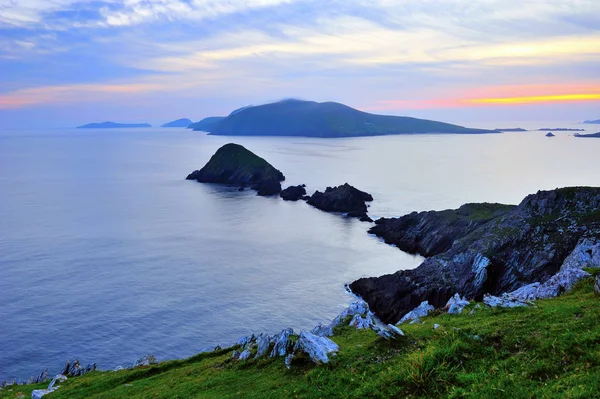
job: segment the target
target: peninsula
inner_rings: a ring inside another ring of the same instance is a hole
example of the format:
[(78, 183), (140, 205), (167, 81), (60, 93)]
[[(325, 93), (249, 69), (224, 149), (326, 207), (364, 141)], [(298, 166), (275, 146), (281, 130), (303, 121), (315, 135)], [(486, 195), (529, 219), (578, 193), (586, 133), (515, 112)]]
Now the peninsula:
[(598, 120), (587, 120), (582, 123), (586, 124), (600, 124), (600, 119), (596, 119)]
[(600, 132), (596, 132), (598, 133), (582, 134), (577, 134), (579, 133), (574, 134), (574, 137), (583, 138), (600, 138)]
[(225, 118), (226, 117), (208, 117), (203, 119), (198, 122), (193, 123), (188, 126), (188, 128), (192, 129), (195, 131), (201, 131), (210, 132), (218, 122)]
[(313, 101), (291, 100), (286, 100), (278, 102), (256, 106), (250, 106), (239, 109), (210, 126), (194, 127), (194, 130), (207, 130), (212, 135), (241, 136), (295, 136), (328, 138), (410, 134), (438, 133), (447, 134), (466, 134), (499, 133), (493, 130), (474, 129), (442, 122), (407, 117), (378, 115), (360, 111), (339, 103), (331, 102), (318, 103)]
[(79, 129), (92, 129), (97, 128), (101, 129), (112, 128), (148, 128), (152, 126), (146, 123), (132, 124), (128, 124), (112, 122), (106, 121), (108, 122), (95, 123), (91, 123), (76, 127)]

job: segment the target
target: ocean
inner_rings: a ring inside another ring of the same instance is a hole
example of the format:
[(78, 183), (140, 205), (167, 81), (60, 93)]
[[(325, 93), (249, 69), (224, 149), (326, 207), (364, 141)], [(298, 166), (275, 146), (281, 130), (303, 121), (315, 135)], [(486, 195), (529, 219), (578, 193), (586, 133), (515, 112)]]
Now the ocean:
[[(221, 145), (231, 142), (242, 144), (281, 170), (287, 178), (283, 185), (306, 184), (309, 193), (347, 182), (375, 196), (368, 213), (372, 218), (398, 216), (414, 211), (454, 208), (468, 202), (497, 202), (515, 204), (537, 190), (576, 185), (599, 185), (600, 139), (576, 139), (571, 132), (557, 132), (555, 138), (546, 138), (542, 132), (509, 133), (488, 135), (413, 135), (336, 139), (257, 137), (222, 137), (181, 129), (94, 129), (0, 130), (0, 380), (30, 377), (48, 367), (51, 374), (60, 371), (66, 360), (77, 358), (84, 364), (96, 362), (101, 370), (126, 365), (151, 352), (160, 360), (191, 356), (206, 347), (233, 343), (239, 336), (262, 332), (275, 333), (284, 328), (307, 329), (332, 319), (352, 300), (343, 285), (363, 276), (375, 276), (416, 267), (423, 259), (404, 253), (367, 233), (370, 224), (317, 210), (303, 202), (293, 203), (256, 196), (253, 191), (238, 192), (230, 187), (185, 181), (188, 172), (201, 168)], [(485, 128), (521, 126), (527, 128), (555, 127), (584, 128), (595, 133), (594, 126), (552, 122), (465, 124)]]

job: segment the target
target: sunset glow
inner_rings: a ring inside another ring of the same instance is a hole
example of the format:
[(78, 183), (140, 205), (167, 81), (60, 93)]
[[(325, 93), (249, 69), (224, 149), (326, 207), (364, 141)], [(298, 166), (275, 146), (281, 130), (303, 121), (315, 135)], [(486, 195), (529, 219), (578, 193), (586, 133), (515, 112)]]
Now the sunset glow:
[(464, 100), (464, 103), (469, 104), (495, 104), (499, 105), (506, 104), (525, 104), (536, 103), (559, 102), (586, 101), (596, 101), (600, 100), (600, 93), (596, 94), (569, 94), (553, 95), (531, 96), (510, 97), (488, 98), (483, 98)]

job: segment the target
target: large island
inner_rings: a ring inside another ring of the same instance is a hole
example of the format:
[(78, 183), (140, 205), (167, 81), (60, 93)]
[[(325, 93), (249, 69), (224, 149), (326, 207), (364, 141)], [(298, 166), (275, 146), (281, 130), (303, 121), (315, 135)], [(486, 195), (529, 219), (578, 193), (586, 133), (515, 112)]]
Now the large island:
[(409, 134), (438, 133), (463, 134), (498, 133), (492, 130), (476, 129), (440, 122), (409, 117), (378, 115), (360, 111), (339, 103), (331, 102), (318, 103), (313, 101), (291, 100), (286, 100), (278, 102), (256, 106), (245, 107), (237, 110), (221, 120), (213, 120), (210, 126), (194, 127), (194, 130), (201, 130), (208, 131), (213, 135), (242, 136), (296, 136), (329, 138)]

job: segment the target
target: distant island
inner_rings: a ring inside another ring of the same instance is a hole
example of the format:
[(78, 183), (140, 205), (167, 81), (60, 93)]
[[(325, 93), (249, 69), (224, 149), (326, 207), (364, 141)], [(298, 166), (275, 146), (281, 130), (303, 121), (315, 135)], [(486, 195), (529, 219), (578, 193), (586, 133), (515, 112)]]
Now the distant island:
[(600, 132), (596, 132), (598, 133), (584, 134), (575, 133), (574, 136), (580, 138), (600, 138)]
[(182, 118), (182, 119), (175, 120), (171, 122), (166, 123), (160, 126), (163, 127), (167, 128), (174, 127), (182, 127), (186, 128), (192, 124), (194, 124), (192, 120), (186, 118)]
[(538, 131), (585, 131), (585, 129), (580, 129), (562, 128), (540, 128), (542, 129), (538, 129)]
[(152, 126), (146, 123), (134, 124), (127, 124), (111, 122), (106, 122), (96, 123), (92, 123), (76, 127), (79, 129), (106, 128), (148, 128)]
[(208, 117), (203, 119), (198, 122), (190, 124), (188, 128), (192, 129), (195, 131), (203, 131), (210, 132), (217, 123), (226, 118), (224, 117)]
[(600, 124), (600, 119), (596, 120), (587, 120), (582, 123), (586, 124)]
[(505, 129), (500, 128), (499, 129), (495, 129), (496, 132), (524, 132), (528, 130), (521, 128), (503, 128)]
[(465, 134), (499, 133), (493, 130), (476, 129), (440, 122), (409, 117), (376, 115), (360, 111), (339, 103), (331, 102), (320, 103), (316, 102), (290, 99), (263, 105), (240, 108), (221, 120), (212, 119), (209, 125), (196, 126), (192, 129), (208, 131), (212, 135), (241, 136), (295, 136), (328, 138), (430, 133)]

